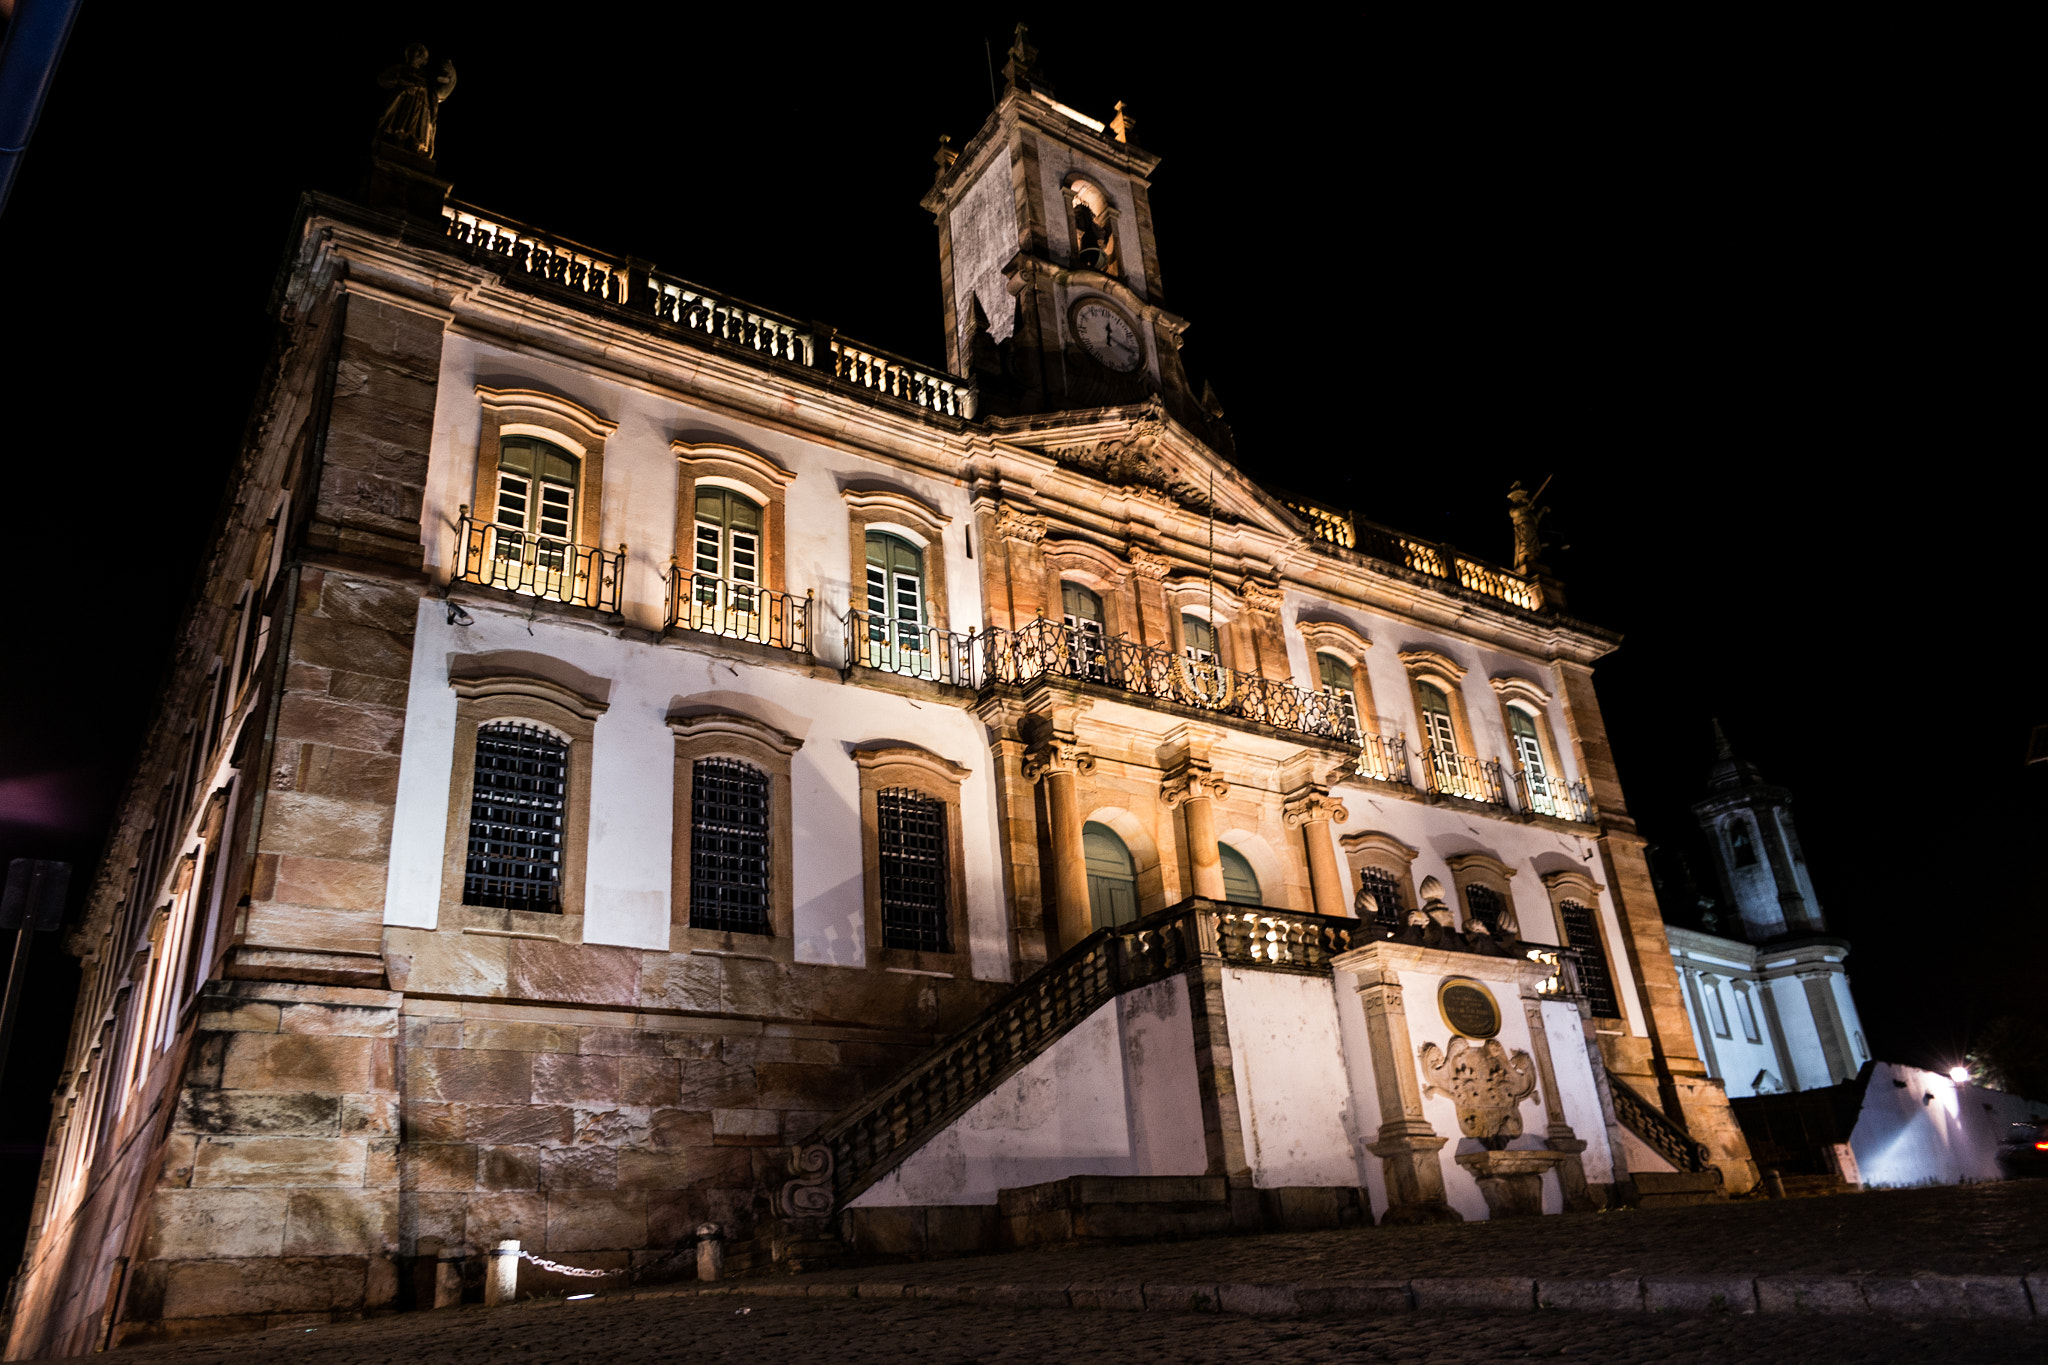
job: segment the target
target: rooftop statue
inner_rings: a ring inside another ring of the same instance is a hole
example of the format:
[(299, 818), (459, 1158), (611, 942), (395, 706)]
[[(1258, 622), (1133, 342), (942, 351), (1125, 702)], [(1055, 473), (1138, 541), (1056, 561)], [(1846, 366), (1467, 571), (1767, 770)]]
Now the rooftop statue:
[(1536, 500), (1551, 481), (1547, 478), (1534, 494), (1529, 493), (1518, 480), (1514, 483), (1508, 494), (1515, 541), (1514, 570), (1519, 575), (1526, 575), (1541, 567), (1541, 553), (1544, 547), (1539, 535), (1539, 524), (1550, 508), (1536, 506)]
[(431, 159), (434, 155), (439, 108), (455, 89), (457, 77), (452, 61), (443, 61), (439, 78), (429, 76), (425, 70), (429, 55), (427, 47), (414, 43), (405, 50), (403, 62), (388, 67), (378, 78), (379, 85), (395, 91), (379, 122), (375, 139), (395, 144), (415, 155)]

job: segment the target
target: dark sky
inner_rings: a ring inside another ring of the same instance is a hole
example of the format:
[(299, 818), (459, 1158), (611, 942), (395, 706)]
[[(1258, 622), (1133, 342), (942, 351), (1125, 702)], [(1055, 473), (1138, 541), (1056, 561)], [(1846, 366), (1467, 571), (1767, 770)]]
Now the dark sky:
[[(0, 855), (73, 858), (81, 890), (141, 731), (273, 338), (264, 308), (300, 189), (352, 192), (380, 102), (373, 77), (415, 39), (460, 67), (439, 150), (458, 197), (916, 358), (943, 359), (934, 226), (919, 206), (940, 132), (963, 144), (985, 118), (1011, 24), (1026, 19), (1060, 100), (1104, 118), (1124, 99), (1161, 164), (1153, 198), (1167, 305), (1191, 321), (1185, 359), (1226, 404), (1247, 470), (1486, 558), (1509, 559), (1506, 487), (1551, 476), (1553, 558), (1577, 613), (1628, 637), (1598, 674), (1630, 807), (1651, 838), (1686, 849), (1719, 715), (1741, 751), (1792, 790), (1825, 915), (1855, 946), (1851, 973), (1873, 1047), (1884, 1059), (1948, 1066), (1988, 1016), (2040, 995), (2048, 766), (2022, 767), (2028, 728), (2048, 718), (2040, 682), (2040, 444), (2000, 414), (2020, 381), (2011, 197), (1979, 135), (2014, 114), (1935, 34), (1793, 29), (1489, 27), (1462, 11), (1431, 31), (1360, 20), (1176, 26), (1092, 9), (743, 8), (745, 25), (699, 6), (277, 5), (235, 27), (187, 7), (86, 5), (0, 231), (11, 629), (0, 681)], [(69, 1011), (61, 958), (45, 943), (7, 1087), (0, 1182), (30, 1181)]]

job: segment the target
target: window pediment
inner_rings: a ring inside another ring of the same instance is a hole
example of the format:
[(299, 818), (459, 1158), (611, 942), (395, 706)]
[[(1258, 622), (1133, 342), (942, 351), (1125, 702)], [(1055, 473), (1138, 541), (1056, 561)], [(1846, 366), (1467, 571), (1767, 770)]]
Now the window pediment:
[(1493, 856), (1482, 852), (1469, 852), (1447, 856), (1445, 862), (1455, 876), (1474, 871), (1487, 873), (1504, 881), (1514, 876), (1517, 870)]
[(669, 714), (667, 725), (681, 739), (741, 739), (760, 744), (781, 755), (790, 755), (803, 745), (803, 741), (762, 720), (742, 713), (718, 710), (694, 711), (679, 711)]
[(1412, 677), (1421, 677), (1433, 674), (1441, 676), (1454, 684), (1461, 683), (1468, 669), (1440, 651), (1423, 648), (1412, 648), (1400, 651), (1399, 658)]
[(1338, 654), (1354, 665), (1362, 663), (1373, 642), (1362, 633), (1345, 623), (1326, 619), (1297, 621), (1297, 632), (1312, 652), (1326, 651)]
[(502, 427), (539, 418), (542, 426), (551, 427), (557, 424), (566, 424), (570, 431), (581, 433), (589, 443), (602, 443), (617, 431), (619, 424), (605, 419), (573, 399), (536, 389), (510, 388), (502, 389), (479, 385), (476, 390), (481, 406), (497, 415)]
[(1497, 675), (1489, 679), (1489, 684), (1503, 702), (1524, 702), (1545, 711), (1551, 703), (1551, 694), (1532, 680), (1513, 675)]
[(1591, 905), (1604, 890), (1603, 886), (1581, 871), (1568, 870), (1542, 874), (1540, 880), (1553, 895), (1572, 895), (1586, 900)]
[(867, 514), (867, 520), (876, 522), (897, 519), (906, 520), (911, 527), (922, 531), (934, 540), (939, 538), (952, 519), (924, 500), (899, 489), (869, 486), (841, 488), (841, 497), (850, 510)]
[(794, 481), (796, 474), (783, 468), (759, 453), (738, 446), (721, 443), (696, 443), (677, 440), (671, 442), (671, 448), (681, 464), (690, 469), (700, 481), (707, 475), (737, 474), (743, 482), (752, 483), (763, 497), (771, 496), (773, 491), (785, 488)]
[(543, 660), (548, 671), (522, 666), (510, 659), (485, 655), (457, 659), (450, 669), (450, 685), (463, 700), (484, 700), (518, 697), (551, 703), (579, 719), (592, 722), (609, 710), (609, 681), (593, 677), (557, 660)]

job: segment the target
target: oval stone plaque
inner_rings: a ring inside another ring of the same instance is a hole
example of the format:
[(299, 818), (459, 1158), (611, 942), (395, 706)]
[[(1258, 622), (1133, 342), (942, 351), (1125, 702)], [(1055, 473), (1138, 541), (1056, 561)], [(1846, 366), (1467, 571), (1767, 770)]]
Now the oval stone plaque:
[(1446, 1024), (1453, 1032), (1469, 1038), (1486, 1039), (1496, 1036), (1500, 1030), (1501, 1020), (1499, 1009), (1490, 991), (1479, 982), (1466, 978), (1447, 978), (1440, 985), (1438, 995), (1440, 1013)]

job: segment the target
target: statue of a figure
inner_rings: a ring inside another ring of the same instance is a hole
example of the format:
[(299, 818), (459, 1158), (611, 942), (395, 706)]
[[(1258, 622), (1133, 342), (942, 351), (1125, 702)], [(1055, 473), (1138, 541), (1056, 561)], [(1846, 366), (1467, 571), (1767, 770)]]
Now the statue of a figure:
[(1514, 570), (1519, 575), (1527, 575), (1541, 566), (1542, 543), (1539, 532), (1539, 523), (1550, 509), (1536, 506), (1535, 500), (1549, 484), (1547, 478), (1534, 495), (1530, 494), (1519, 481), (1514, 483), (1507, 496), (1510, 503), (1510, 513), (1515, 539)]
[(439, 78), (429, 76), (425, 69), (429, 55), (426, 46), (415, 43), (406, 48), (403, 62), (389, 67), (379, 76), (379, 85), (395, 91), (377, 126), (377, 140), (395, 144), (416, 155), (430, 159), (434, 156), (439, 107), (453, 92), (457, 78), (452, 61), (443, 61)]

